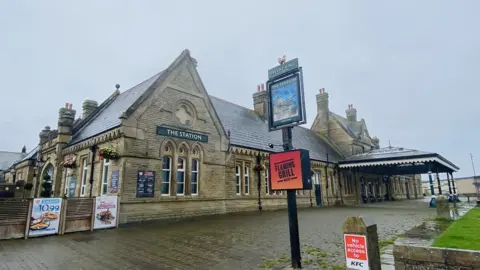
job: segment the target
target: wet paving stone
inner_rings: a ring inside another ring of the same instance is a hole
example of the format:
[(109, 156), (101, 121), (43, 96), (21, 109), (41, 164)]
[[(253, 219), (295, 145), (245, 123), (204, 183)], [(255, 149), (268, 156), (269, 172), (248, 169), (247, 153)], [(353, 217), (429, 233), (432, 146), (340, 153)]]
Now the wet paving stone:
[[(166, 221), (122, 227), (118, 229), (78, 233), (21, 240), (0, 241), (0, 269), (152, 269), (257, 269), (265, 260), (283, 258), (280, 262), (288, 266), (283, 259), (290, 257), (287, 210), (274, 211), (241, 213), (197, 218), (179, 221)], [(388, 239), (395, 235), (401, 234), (415, 226), (421, 224), (424, 219), (434, 217), (436, 213), (434, 209), (429, 209), (425, 201), (408, 201), (388, 202), (352, 207), (299, 209), (299, 226), (302, 249), (308, 246), (320, 250), (317, 255), (325, 257), (323, 265), (305, 265), (305, 269), (320, 269), (345, 265), (343, 245), (342, 225), (347, 216), (369, 216), (378, 224), (379, 239)]]

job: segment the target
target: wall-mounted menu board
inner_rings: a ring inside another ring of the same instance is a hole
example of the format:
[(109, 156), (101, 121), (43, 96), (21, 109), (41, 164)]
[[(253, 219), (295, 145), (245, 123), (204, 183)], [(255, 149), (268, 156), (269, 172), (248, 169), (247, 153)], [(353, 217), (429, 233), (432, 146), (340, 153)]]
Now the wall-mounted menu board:
[(155, 172), (153, 171), (138, 171), (137, 176), (137, 190), (136, 197), (139, 198), (149, 198), (154, 197), (155, 174)]

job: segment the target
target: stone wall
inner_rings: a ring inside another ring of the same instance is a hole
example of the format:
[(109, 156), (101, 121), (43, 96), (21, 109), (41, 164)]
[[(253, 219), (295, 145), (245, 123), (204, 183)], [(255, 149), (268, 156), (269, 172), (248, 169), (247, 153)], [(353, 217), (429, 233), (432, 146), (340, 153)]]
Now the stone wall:
[(397, 270), (410, 269), (432, 270), (449, 269), (455, 270), (480, 269), (480, 251), (441, 248), (427, 247), (408, 245), (399, 245), (396, 243), (394, 248), (395, 268)]

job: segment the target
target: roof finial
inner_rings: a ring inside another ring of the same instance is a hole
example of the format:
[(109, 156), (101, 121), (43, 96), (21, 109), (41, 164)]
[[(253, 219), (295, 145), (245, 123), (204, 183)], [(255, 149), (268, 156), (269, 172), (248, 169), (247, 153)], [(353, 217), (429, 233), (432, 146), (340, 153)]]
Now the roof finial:
[(389, 146), (390, 150), (392, 147), (389, 139)]
[(283, 65), (286, 61), (286, 57), (284, 54), (283, 57), (279, 57), (278, 59), (278, 63), (281, 65)]
[(120, 87), (120, 84), (116, 84), (115, 87), (117, 91)]

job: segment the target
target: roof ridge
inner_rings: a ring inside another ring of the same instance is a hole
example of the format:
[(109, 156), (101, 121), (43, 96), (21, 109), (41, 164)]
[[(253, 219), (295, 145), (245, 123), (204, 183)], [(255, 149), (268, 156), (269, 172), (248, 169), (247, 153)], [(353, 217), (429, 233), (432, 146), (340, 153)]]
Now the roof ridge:
[(159, 72), (158, 72), (144, 80), (137, 84), (124, 91), (119, 94), (119, 96), (127, 93), (131, 91), (138, 86), (144, 83), (153, 78), (161, 73), (165, 71), (165, 69), (164, 69)]

